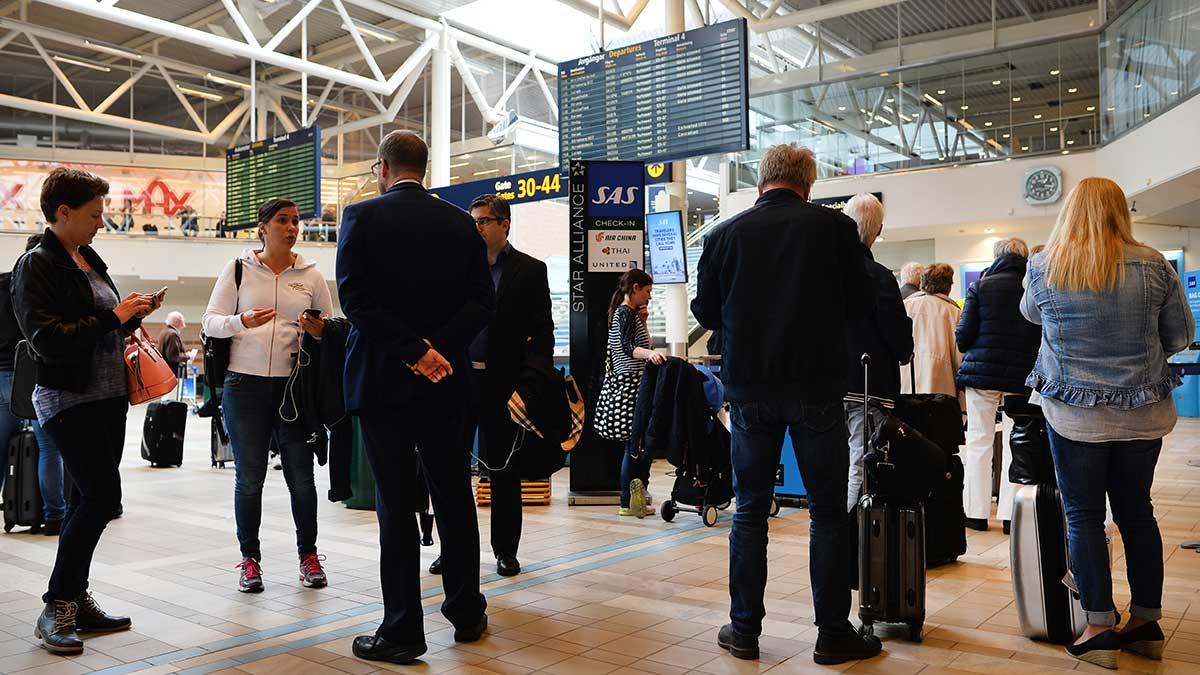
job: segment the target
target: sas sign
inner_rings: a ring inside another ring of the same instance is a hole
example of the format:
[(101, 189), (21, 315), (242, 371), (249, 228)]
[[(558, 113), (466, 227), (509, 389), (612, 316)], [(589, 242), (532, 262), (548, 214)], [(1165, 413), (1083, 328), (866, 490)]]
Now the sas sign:
[(645, 211), (645, 197), (644, 190), (645, 172), (644, 165), (639, 162), (602, 162), (590, 165), (587, 176), (588, 192), (588, 215), (599, 218), (620, 217), (641, 217)]

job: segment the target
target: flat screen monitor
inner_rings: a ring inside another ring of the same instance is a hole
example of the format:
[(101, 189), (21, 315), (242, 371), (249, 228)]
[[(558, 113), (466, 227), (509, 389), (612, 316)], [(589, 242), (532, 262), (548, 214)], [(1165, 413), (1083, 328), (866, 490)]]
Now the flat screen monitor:
[(650, 273), (655, 284), (671, 284), (686, 283), (688, 279), (686, 259), (686, 250), (681, 211), (668, 211), (648, 214), (646, 218), (647, 241), (649, 249), (649, 257)]

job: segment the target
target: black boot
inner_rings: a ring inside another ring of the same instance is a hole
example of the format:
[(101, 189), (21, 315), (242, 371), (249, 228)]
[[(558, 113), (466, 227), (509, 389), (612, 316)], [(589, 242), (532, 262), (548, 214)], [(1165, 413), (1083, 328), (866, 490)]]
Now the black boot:
[(88, 591), (83, 591), (75, 600), (78, 607), (76, 622), (76, 629), (81, 632), (92, 632), (101, 633), (121, 631), (131, 628), (131, 621), (129, 617), (109, 615), (102, 610)]
[(758, 638), (754, 636), (744, 635), (737, 632), (731, 624), (725, 624), (719, 631), (717, 643), (719, 647), (728, 651), (736, 658), (746, 660), (756, 660), (760, 657)]
[(853, 660), (871, 659), (882, 651), (882, 642), (873, 635), (861, 635), (852, 629), (844, 631), (819, 631), (817, 640), (813, 655), (814, 662), (820, 665), (834, 665)]
[(443, 569), (441, 556), (439, 555), (437, 559), (430, 565), (429, 570), (430, 574), (435, 575), (441, 575)]
[(83, 652), (83, 643), (76, 631), (76, 619), (79, 605), (72, 601), (55, 600), (46, 604), (35, 625), (35, 636), (42, 641), (42, 647), (53, 654), (78, 654)]

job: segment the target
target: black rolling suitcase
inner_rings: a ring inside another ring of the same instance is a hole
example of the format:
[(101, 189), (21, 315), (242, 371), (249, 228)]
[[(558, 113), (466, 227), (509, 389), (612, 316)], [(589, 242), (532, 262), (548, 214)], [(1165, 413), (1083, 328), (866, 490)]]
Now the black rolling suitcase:
[[(905, 624), (908, 628), (908, 639), (919, 642), (923, 639), (926, 582), (925, 569), (925, 511), (920, 501), (872, 493), (873, 473), (894, 471), (889, 443), (882, 440), (883, 433), (876, 433), (874, 445), (870, 445), (869, 424), (864, 424), (864, 447), (877, 456), (865, 462), (867, 466), (864, 489), (866, 496), (858, 505), (859, 569), (859, 615), (865, 634), (873, 634), (875, 623)], [(864, 418), (869, 420), (865, 408), (870, 404), (868, 370), (870, 358), (864, 353)]]
[(4, 531), (9, 532), (16, 526), (39, 528), (43, 524), (42, 502), (38, 478), (38, 447), (35, 435), (31, 430), (26, 429), (13, 434), (6, 449), (8, 462), (8, 474), (4, 477), (3, 492), (3, 507)]
[(187, 404), (179, 401), (150, 402), (147, 409), (141, 445), (141, 456), (154, 467), (181, 466), (183, 458), (183, 446), (188, 410)]

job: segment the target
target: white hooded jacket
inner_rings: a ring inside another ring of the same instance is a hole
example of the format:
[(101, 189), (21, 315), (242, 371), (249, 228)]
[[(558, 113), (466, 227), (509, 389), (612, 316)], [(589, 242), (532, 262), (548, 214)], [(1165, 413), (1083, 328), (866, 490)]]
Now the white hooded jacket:
[[(203, 331), (213, 338), (233, 338), (228, 371), (263, 377), (286, 377), (291, 373), (299, 350), (301, 334), (299, 316), (303, 310), (311, 308), (320, 309), (325, 317), (331, 316), (333, 311), (331, 294), (326, 280), (313, 262), (297, 252), (294, 264), (277, 276), (259, 260), (254, 249), (247, 249), (239, 256), (243, 268), (240, 288), (235, 286), (235, 261), (230, 261), (218, 277), (202, 320)], [(271, 308), (277, 310), (273, 320), (256, 328), (246, 328), (241, 320), (241, 313), (258, 308)]]

